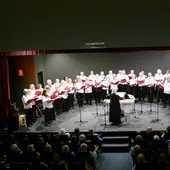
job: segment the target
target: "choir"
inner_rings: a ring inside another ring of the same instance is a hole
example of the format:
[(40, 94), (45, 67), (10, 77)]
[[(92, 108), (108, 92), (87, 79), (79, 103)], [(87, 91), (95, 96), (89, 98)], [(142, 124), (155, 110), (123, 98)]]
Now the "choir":
[(104, 74), (104, 71), (101, 71), (100, 74), (94, 74), (94, 71), (90, 71), (90, 75), (86, 76), (83, 71), (78, 74), (73, 82), (71, 78), (65, 77), (64, 76), (63, 80), (56, 79), (53, 84), (49, 78), (45, 87), (43, 89), (41, 84), (37, 84), (37, 89), (32, 83), (28, 89), (24, 89), (23, 94), (22, 100), (26, 116), (28, 126), (31, 126), (33, 119), (33, 115), (38, 117), (43, 115), (37, 115), (36, 108), (37, 103), (42, 103), (44, 108), (45, 121), (46, 125), (50, 124), (54, 120), (56, 115), (74, 108), (75, 99), (77, 99), (78, 107), (83, 107), (84, 103), (91, 105), (94, 98), (96, 104), (99, 103), (106, 98), (106, 96), (112, 93), (112, 91), (126, 92), (126, 94), (130, 94), (134, 95), (137, 100), (141, 101), (145, 101), (146, 98), (149, 103), (152, 103), (155, 99), (159, 103), (161, 100), (164, 105), (164, 109), (167, 105), (167, 101), (169, 101), (169, 108), (170, 106), (170, 70), (167, 70), (165, 76), (159, 68), (154, 76), (150, 71), (146, 77), (144, 70), (142, 71), (137, 76), (132, 69), (128, 75), (125, 70), (119, 70), (116, 75), (111, 69), (107, 75)]

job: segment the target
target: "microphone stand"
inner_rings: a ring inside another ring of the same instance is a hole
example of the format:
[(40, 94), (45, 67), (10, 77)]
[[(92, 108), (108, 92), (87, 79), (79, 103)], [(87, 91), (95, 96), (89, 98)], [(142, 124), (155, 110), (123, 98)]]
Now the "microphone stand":
[(161, 121), (161, 119), (159, 119), (159, 103), (157, 101), (157, 110), (155, 115), (155, 119), (154, 119), (149, 123), (156, 123), (159, 122), (162, 126), (163, 124)]
[[(96, 96), (95, 101), (96, 113), (92, 114), (95, 115), (97, 116), (95, 117), (99, 116), (98, 109), (97, 98)], [(96, 92), (97, 93), (98, 93), (98, 89), (100, 88), (95, 88), (97, 89)]]
[[(150, 97), (153, 97), (151, 96), (152, 94), (152, 87), (148, 87), (150, 88), (149, 93)], [(152, 102), (150, 100), (150, 112), (152, 112)]]
[(140, 93), (141, 97), (141, 109), (140, 114), (144, 113), (143, 112), (143, 103), (142, 99), (143, 95), (143, 86), (140, 87), (140, 91), (141, 95)]
[(82, 112), (80, 104), (80, 95), (78, 95), (78, 99), (79, 101), (78, 106), (79, 104), (79, 110), (80, 120), (75, 122), (76, 123), (81, 123), (79, 124), (88, 123), (88, 121), (82, 121), (82, 113), (81, 115)]

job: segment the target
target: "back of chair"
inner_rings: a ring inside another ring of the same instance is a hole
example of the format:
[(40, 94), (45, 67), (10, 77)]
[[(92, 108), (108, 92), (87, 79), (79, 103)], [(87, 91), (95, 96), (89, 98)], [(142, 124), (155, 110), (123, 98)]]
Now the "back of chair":
[(32, 163), (21, 162), (19, 163), (12, 163), (11, 166), (11, 170), (28, 170), (30, 167), (31, 169)]
[(152, 163), (137, 163), (136, 165), (136, 169), (134, 170), (153, 170), (154, 168)]
[(94, 145), (98, 145), (99, 143), (97, 135), (92, 135), (94, 136), (88, 135), (87, 134), (87, 139), (91, 141)]
[(62, 144), (63, 142), (63, 145), (68, 144), (69, 139), (68, 135), (59, 135), (59, 140)]

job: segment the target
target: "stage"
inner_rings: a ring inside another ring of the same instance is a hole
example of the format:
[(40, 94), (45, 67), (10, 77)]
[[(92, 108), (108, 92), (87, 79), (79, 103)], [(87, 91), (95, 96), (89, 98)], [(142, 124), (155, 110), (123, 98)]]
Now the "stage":
[[(79, 111), (80, 111), (78, 106), (73, 110), (71, 110), (68, 112), (63, 113), (56, 117), (56, 120), (48, 127), (44, 126), (42, 122), (43, 122), (43, 118), (38, 118), (36, 122), (34, 123), (32, 127), (22, 127), (16, 132), (57, 132), (60, 130), (59, 129), (63, 128), (70, 132), (73, 132), (76, 127), (79, 127), (81, 131), (88, 131), (89, 128), (93, 128), (96, 131), (129, 131), (146, 130), (148, 126), (151, 126), (155, 131), (165, 130), (168, 125), (170, 125), (170, 110), (167, 106), (167, 108), (162, 108), (162, 105), (159, 104), (158, 108), (159, 110), (159, 117), (161, 121), (153, 123), (149, 123), (156, 118), (157, 104), (153, 104), (152, 107), (153, 112), (150, 112), (150, 105), (146, 101), (143, 105), (143, 113), (139, 112), (141, 111), (141, 106), (140, 102), (139, 102), (135, 104), (135, 106), (136, 114), (133, 113), (133, 105), (126, 105), (122, 108), (127, 116), (127, 122), (125, 118), (122, 118), (122, 122), (124, 122), (120, 125), (111, 125), (109, 122), (109, 117), (107, 114), (106, 120), (107, 126), (104, 125), (105, 121), (104, 110), (107, 110), (105, 105), (105, 107), (104, 108), (104, 104), (99, 104), (98, 107), (98, 115), (96, 115), (96, 106), (95, 104), (91, 105), (86, 105), (85, 104), (83, 108), (81, 108), (82, 120), (85, 121), (89, 121), (86, 123), (75, 123), (75, 122), (80, 120), (80, 115)], [(137, 115), (136, 117), (134, 116)]]

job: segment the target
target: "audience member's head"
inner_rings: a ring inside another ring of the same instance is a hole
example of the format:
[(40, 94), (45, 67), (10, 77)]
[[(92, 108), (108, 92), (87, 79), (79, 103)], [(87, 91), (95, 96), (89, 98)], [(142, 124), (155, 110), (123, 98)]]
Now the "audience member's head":
[(58, 163), (62, 162), (61, 161), (60, 155), (58, 154), (54, 154), (53, 157), (53, 162)]
[(83, 152), (87, 152), (87, 144), (83, 143), (80, 145), (80, 151)]
[(71, 138), (72, 143), (73, 142), (76, 142), (77, 140), (77, 138), (74, 134)]
[(160, 141), (160, 137), (158, 135), (154, 135), (153, 140), (156, 141)]
[(152, 128), (150, 127), (148, 127), (147, 130), (147, 134), (152, 134), (153, 132)]
[(12, 144), (10, 148), (11, 152), (20, 152), (20, 149), (19, 149), (17, 144)]
[(79, 137), (79, 140), (81, 143), (86, 141), (86, 136), (83, 134), (82, 133)]
[(137, 157), (137, 162), (140, 163), (145, 163), (145, 156), (143, 154), (139, 154)]
[(35, 149), (33, 144), (29, 144), (27, 147), (26, 151), (29, 152), (35, 152)]
[(141, 135), (137, 135), (135, 139), (137, 141), (143, 141), (143, 137)]
[(94, 135), (94, 131), (91, 127), (89, 130), (89, 135), (92, 136)]
[(80, 135), (80, 129), (79, 128), (75, 128), (74, 131), (75, 135)]
[(140, 152), (141, 151), (141, 147), (139, 145), (135, 145), (134, 148), (135, 153), (136, 152)]
[(62, 152), (70, 152), (70, 149), (68, 145), (64, 145), (62, 148)]
[(44, 152), (52, 152), (52, 148), (50, 144), (46, 144), (46, 146), (44, 148)]
[(168, 126), (166, 130), (166, 132), (170, 134), (170, 126)]
[(66, 135), (66, 130), (64, 129), (60, 129), (59, 134), (60, 135)]
[(167, 158), (165, 154), (163, 153), (162, 152), (159, 156), (159, 158), (158, 162), (161, 163), (165, 163), (167, 160)]

